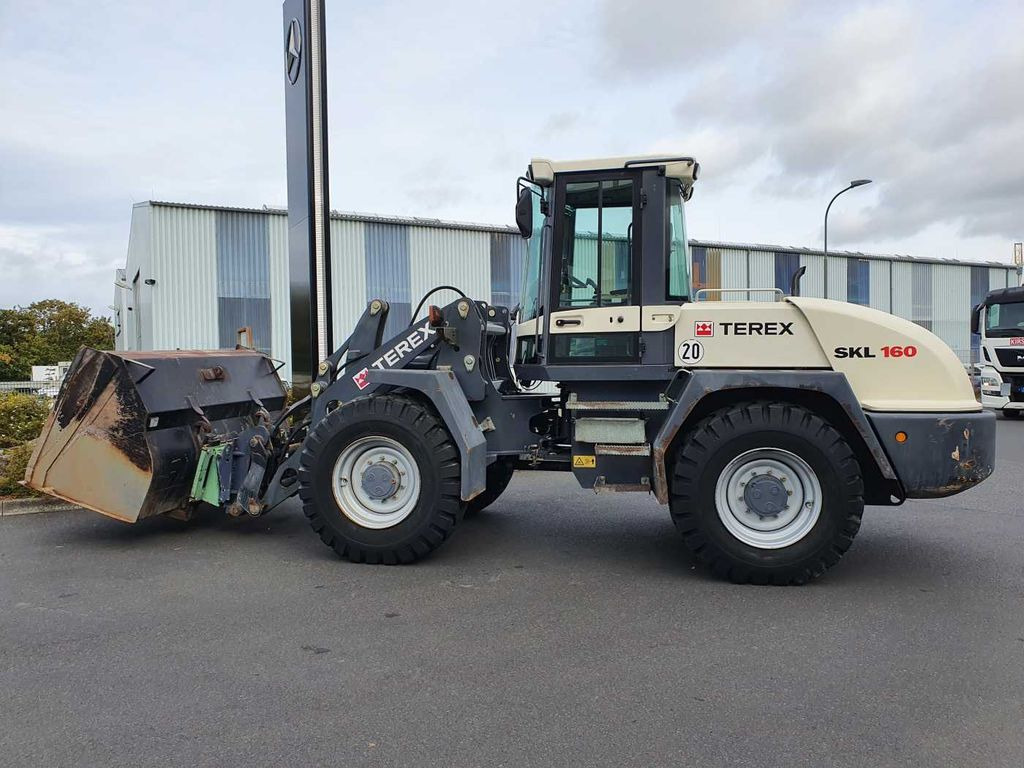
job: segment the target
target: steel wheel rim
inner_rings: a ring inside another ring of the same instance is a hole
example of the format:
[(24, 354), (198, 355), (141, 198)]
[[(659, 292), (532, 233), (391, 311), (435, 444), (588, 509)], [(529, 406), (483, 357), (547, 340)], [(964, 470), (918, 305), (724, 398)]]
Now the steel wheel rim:
[(818, 521), (822, 507), (821, 485), (814, 471), (806, 461), (794, 453), (778, 448), (760, 448), (747, 451), (735, 457), (721, 472), (716, 486), (715, 499), (719, 519), (730, 534), (747, 545), (761, 549), (779, 549), (793, 545), (805, 537)]
[(416, 461), (406, 447), (390, 437), (374, 435), (357, 439), (344, 448), (337, 458), (332, 473), (332, 488), (335, 500), (344, 516), (361, 527), (372, 529), (384, 529), (398, 524), (410, 515), (418, 503), (420, 492), (420, 475)]

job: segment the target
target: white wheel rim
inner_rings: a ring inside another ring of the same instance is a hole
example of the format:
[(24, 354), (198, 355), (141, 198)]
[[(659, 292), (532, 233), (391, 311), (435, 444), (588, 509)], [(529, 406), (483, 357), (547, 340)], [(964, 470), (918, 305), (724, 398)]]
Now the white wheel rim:
[(369, 436), (358, 439), (344, 448), (335, 463), (332, 474), (332, 485), (334, 497), (343, 514), (354, 523), (364, 528), (381, 529), (396, 525), (408, 517), (416, 506), (420, 493), (420, 475), (416, 461), (405, 447), (395, 440), (382, 436)]
[(734, 458), (722, 471), (716, 485), (715, 501), (719, 518), (729, 533), (745, 544), (761, 549), (780, 549), (796, 543), (810, 532), (820, 516), (822, 505), (821, 486), (812, 468), (798, 455), (779, 448), (761, 448), (747, 451)]

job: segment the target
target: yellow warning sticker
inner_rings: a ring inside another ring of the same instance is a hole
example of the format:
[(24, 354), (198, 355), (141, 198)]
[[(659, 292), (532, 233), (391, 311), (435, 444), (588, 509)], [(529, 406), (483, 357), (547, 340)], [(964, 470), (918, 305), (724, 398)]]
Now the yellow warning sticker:
[(577, 455), (573, 457), (573, 468), (596, 468), (596, 455)]

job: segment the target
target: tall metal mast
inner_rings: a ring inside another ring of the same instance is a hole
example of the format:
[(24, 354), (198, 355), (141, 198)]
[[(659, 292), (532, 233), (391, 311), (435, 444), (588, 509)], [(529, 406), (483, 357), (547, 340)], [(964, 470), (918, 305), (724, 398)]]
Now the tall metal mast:
[(289, 280), (289, 298), (291, 325), (291, 375), (295, 396), (307, 395), (319, 363), (333, 351), (331, 299), (327, 124), (326, 51), (324, 0), (284, 0), (283, 11), (285, 64)]

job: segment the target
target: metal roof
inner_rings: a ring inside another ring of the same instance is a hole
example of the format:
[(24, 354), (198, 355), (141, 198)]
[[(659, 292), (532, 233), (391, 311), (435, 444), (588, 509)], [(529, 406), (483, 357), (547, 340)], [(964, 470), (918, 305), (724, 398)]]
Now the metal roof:
[[(453, 221), (434, 218), (404, 217), (331, 210), (331, 219), (369, 223), (386, 224), (519, 235), (518, 229), (510, 225), (496, 225)], [(836, 256), (891, 261), (921, 262), (957, 266), (984, 266), (1016, 270), (1015, 265), (1006, 262), (961, 260), (893, 254), (874, 254), (857, 251), (843, 251), (829, 249), (829, 256)], [(797, 246), (745, 243), (693, 239), (689, 241), (690, 246), (722, 249), (793, 253), (807, 255), (824, 255), (823, 250)], [(134, 205), (221, 211), (287, 215), (287, 209), (267, 206), (260, 208), (150, 200), (137, 203)]]
[[(519, 230), (513, 226), (495, 225), (452, 221), (434, 218), (407, 217), (391, 216), (332, 210), (331, 219), (360, 222), (475, 231), (519, 235)], [(287, 215), (287, 209), (267, 206), (260, 208), (200, 204), (150, 200), (134, 204), (138, 206), (151, 206), (233, 212), (256, 213), (276, 215)]]

